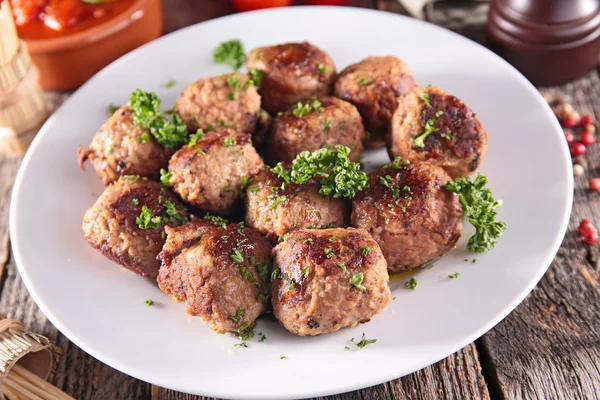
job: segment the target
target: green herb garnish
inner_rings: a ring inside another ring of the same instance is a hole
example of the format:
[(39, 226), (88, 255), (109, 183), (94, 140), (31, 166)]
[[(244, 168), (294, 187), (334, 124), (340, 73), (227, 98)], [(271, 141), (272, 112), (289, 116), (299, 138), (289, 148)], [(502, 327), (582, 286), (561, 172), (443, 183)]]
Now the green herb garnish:
[(314, 111), (320, 113), (324, 111), (322, 105), (317, 99), (311, 102), (303, 103), (300, 101), (295, 104), (292, 109), (291, 112), (295, 115), (299, 117), (303, 117), (309, 114)]
[(369, 246), (365, 245), (366, 246), (363, 246), (362, 250), (362, 254), (363, 256), (367, 256), (372, 250)]
[(166, 148), (173, 148), (183, 144), (187, 141), (188, 130), (186, 126), (179, 115), (173, 112), (168, 112), (164, 113), (160, 111), (160, 107), (161, 101), (155, 93), (145, 91), (138, 89), (130, 94), (129, 106), (134, 113), (134, 123), (143, 128), (149, 130), (161, 147)]
[(235, 39), (220, 43), (213, 51), (213, 58), (215, 63), (223, 63), (231, 66), (236, 71), (244, 64), (246, 57), (243, 44), (239, 39)]
[(349, 272), (347, 268), (347, 267), (344, 262), (338, 262), (337, 265), (343, 270), (345, 274), (349, 274)]
[(109, 103), (108, 110), (109, 116), (111, 116), (121, 107), (117, 105), (111, 103), (110, 105)]
[(234, 249), (232, 255), (231, 253), (230, 257), (234, 262), (241, 264), (244, 263), (244, 256), (242, 252), (238, 249)]
[(430, 103), (430, 97), (428, 93), (421, 93), (423, 94), (419, 95), (420, 99), (429, 107), (431, 108), (432, 107)]
[(149, 306), (153, 306), (154, 304), (153, 300), (149, 299), (145, 300), (145, 305)]
[(319, 75), (322, 75), (326, 73), (329, 69), (330, 68), (326, 65), (320, 62), (317, 65), (317, 71)]
[(404, 283), (404, 287), (407, 289), (411, 290), (415, 290), (418, 284), (417, 278), (413, 277), (412, 278)]
[(370, 339), (372, 340), (367, 339), (365, 334), (363, 332), (361, 340), (359, 342), (355, 342), (355, 340), (353, 337), (350, 341), (356, 345), (360, 350), (370, 344), (376, 343), (377, 340), (375, 339)]
[(180, 214), (175, 205), (171, 200), (167, 200), (164, 204), (166, 211), (166, 215), (164, 219), (166, 224), (171, 224), (178, 221), (184, 224), (188, 222), (188, 218)]
[(222, 228), (226, 228), (227, 223), (229, 222), (227, 220), (219, 216), (208, 214), (206, 214), (203, 218), (213, 223), (213, 224)]
[(152, 210), (145, 205), (142, 208), (140, 215), (136, 218), (136, 222), (137, 226), (141, 229), (156, 229), (160, 226), (161, 222), (160, 216), (153, 216)]
[(420, 148), (424, 148), (425, 146), (424, 140), (431, 134), (436, 132), (440, 130), (439, 129), (434, 127), (436, 120), (434, 119), (430, 119), (426, 121), (424, 128), (424, 133), (414, 138), (413, 142), (415, 146)]
[(506, 223), (498, 221), (496, 218), (497, 214), (496, 210), (502, 205), (502, 201), (497, 201), (493, 198), (491, 190), (485, 187), (488, 181), (487, 177), (480, 174), (473, 180), (466, 178), (459, 178), (454, 182), (450, 181), (446, 183), (446, 189), (459, 195), (459, 199), (462, 206), (464, 215), (475, 228), (477, 232), (468, 240), (467, 249), (472, 252), (486, 252), (496, 245), (497, 241), (501, 236), (507, 227)]
[(162, 184), (163, 185), (168, 187), (171, 186), (171, 182), (170, 181), (172, 175), (170, 171), (161, 168), (160, 171), (160, 180)]
[(360, 80), (359, 78), (358, 84), (359, 82), (359, 86), (365, 86), (369, 84), (370, 82), (370, 80), (365, 78), (361, 78)]
[[(264, 71), (253, 68), (250, 68), (248, 71), (251, 78), (250, 80), (251, 84), (253, 84), (259, 88), (261, 84), (264, 77)], [(263, 110), (259, 110), (260, 113)]]
[(170, 79), (165, 85), (166, 88), (170, 88), (174, 86), (176, 84), (176, 80), (172, 79)]
[(448, 275), (448, 278), (453, 279), (457, 279), (459, 276), (459, 272), (455, 272), (454, 274)]
[(349, 280), (350, 283), (356, 288), (360, 290), (366, 290), (366, 287), (362, 285), (364, 277), (364, 276), (363, 272), (358, 272), (353, 275)]
[(189, 136), (189, 140), (188, 145), (189, 147), (193, 147), (198, 143), (196, 142), (204, 136), (204, 132), (202, 129), (198, 129), (197, 131)]

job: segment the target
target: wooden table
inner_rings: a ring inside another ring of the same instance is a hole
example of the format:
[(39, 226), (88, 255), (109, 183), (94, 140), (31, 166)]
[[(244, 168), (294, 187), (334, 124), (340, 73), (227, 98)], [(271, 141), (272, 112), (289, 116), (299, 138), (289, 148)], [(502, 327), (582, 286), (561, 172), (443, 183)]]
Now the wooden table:
[[(586, 190), (588, 179), (600, 175), (595, 167), (600, 160), (600, 145), (590, 147), (585, 158), (589, 165), (584, 176), (576, 178), (575, 200), (569, 230), (558, 254), (545, 276), (523, 303), (497, 326), (478, 340), (440, 362), (400, 379), (358, 391), (330, 397), (330, 399), (519, 399), (600, 399), (600, 303), (598, 245), (590, 247), (583, 245), (576, 232), (578, 222), (584, 217), (600, 222), (593, 216), (600, 216), (600, 198)], [(0, 153), (0, 312), (22, 321), (28, 328), (48, 336), (60, 346), (64, 353), (52, 382), (77, 399), (134, 399), (177, 400), (201, 398), (168, 390), (134, 379), (103, 364), (85, 353), (63, 336), (41, 313), (29, 295), (20, 278), (10, 251), (8, 231), (8, 203), (14, 177), (20, 161), (18, 157)], [(234, 12), (227, 0), (165, 0), (165, 30), (169, 32), (194, 23)], [(576, 110), (600, 117), (600, 86), (598, 71), (594, 71), (585, 77), (564, 86), (541, 89), (544, 94), (559, 94), (570, 97)], [(397, 11), (399, 6), (392, 1), (376, 0), (352, 0), (349, 5)], [(68, 93), (48, 93), (48, 101), (53, 109), (68, 97)], [(481, 28), (467, 32), (481, 42)]]

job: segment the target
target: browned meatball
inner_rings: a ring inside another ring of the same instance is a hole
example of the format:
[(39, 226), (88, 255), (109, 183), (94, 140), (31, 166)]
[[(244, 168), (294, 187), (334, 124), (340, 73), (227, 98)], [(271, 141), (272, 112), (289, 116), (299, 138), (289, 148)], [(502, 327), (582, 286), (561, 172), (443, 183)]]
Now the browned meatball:
[(137, 178), (133, 176), (125, 176), (106, 188), (96, 202), (85, 214), (82, 226), (85, 237), (91, 245), (108, 258), (140, 275), (155, 278), (158, 274), (160, 263), (156, 258), (162, 247), (165, 226), (178, 226), (189, 220), (189, 214), (185, 208), (170, 191), (158, 183), (144, 178)]
[(242, 132), (253, 133), (257, 127), (258, 115), (261, 105), (261, 99), (254, 85), (248, 82), (248, 75), (239, 73), (231, 73), (223, 75), (199, 80), (186, 87), (177, 101), (175, 109), (189, 129), (194, 132), (199, 128), (204, 129), (223, 126)]
[(237, 132), (231, 129), (222, 128), (215, 131), (209, 132), (197, 141), (194, 146), (187, 145), (175, 153), (169, 162), (170, 182), (175, 192), (179, 194), (184, 201), (205, 211), (225, 215), (231, 214), (240, 198), (241, 183), (256, 174), (263, 167), (263, 162), (252, 145), (250, 134)]
[(387, 262), (389, 270), (396, 272), (420, 266), (442, 255), (454, 247), (461, 235), (462, 225), (462, 209), (457, 195), (447, 190), (444, 185), (451, 179), (442, 168), (426, 163), (404, 163), (396, 161), (387, 166), (369, 174), (370, 187), (359, 194), (352, 202), (351, 225), (368, 231), (379, 244)]
[(247, 225), (274, 239), (291, 231), (304, 228), (325, 226), (338, 227), (345, 226), (348, 220), (349, 208), (346, 200), (330, 198), (319, 193), (320, 183), (314, 179), (302, 185), (286, 182), (284, 191), (281, 189), (283, 181), (273, 172), (268, 169), (264, 169), (254, 176), (248, 185), (245, 193), (246, 211), (246, 221)]
[(347, 67), (339, 74), (335, 84), (334, 94), (339, 97), (355, 105), (364, 119), (365, 127), (370, 134), (369, 138), (366, 142), (367, 147), (376, 148), (384, 146), (384, 138), (389, 128), (392, 115), (397, 105), (397, 97), (405, 95), (418, 86), (417, 85), (407, 64), (392, 56), (372, 56)]
[(167, 238), (164, 248), (159, 257), (162, 261), (158, 282), (160, 289), (177, 302), (185, 300), (187, 313), (191, 315), (199, 315), (210, 324), (211, 329), (218, 333), (232, 332), (248, 337), (257, 317), (265, 310), (270, 294), (269, 289), (271, 244), (254, 230), (235, 224), (222, 225), (218, 226), (206, 220), (195, 220), (187, 224), (173, 229), (166, 228)]
[(328, 333), (369, 321), (375, 315), (381, 312), (389, 302), (391, 296), (388, 284), (389, 279), (386, 262), (378, 245), (365, 230), (351, 228), (338, 228), (318, 230), (300, 230), (286, 234), (283, 241), (273, 249), (274, 259), (273, 268), (279, 271), (272, 274), (278, 278), (272, 281), (272, 301), (275, 314), (281, 324), (289, 331), (297, 335), (310, 336)]
[(88, 150), (80, 146), (78, 150), (79, 167), (84, 168), (84, 162), (89, 158), (96, 171), (106, 186), (124, 175), (136, 175), (158, 179), (160, 175), (159, 170), (168, 166), (168, 160), (175, 150), (162, 148), (148, 131), (135, 124), (133, 111), (128, 106), (124, 106), (113, 113), (109, 120), (98, 130), (92, 141)]
[(391, 130), (388, 139), (388, 149), (391, 157), (399, 156), (412, 161), (428, 161), (441, 167), (453, 178), (471, 175), (477, 171), (483, 161), (487, 151), (487, 134), (480, 122), (472, 111), (459, 99), (436, 87), (429, 86), (418, 89), (403, 98), (399, 99), (399, 105), (393, 116)]
[(331, 94), (333, 82), (335, 78), (335, 66), (331, 58), (322, 50), (307, 42), (300, 43), (289, 43), (273, 46), (256, 48), (250, 52), (246, 62), (248, 69), (252, 68), (265, 72), (259, 91), (262, 97), (263, 108), (272, 113), (285, 110), (290, 106), (300, 101), (305, 101), (314, 97), (321, 97)]
[(324, 97), (318, 101), (314, 100), (307, 102), (309, 113), (302, 112), (297, 108), (278, 115), (273, 125), (272, 132), (268, 145), (268, 155), (271, 162), (281, 161), (286, 162), (292, 162), (295, 157), (303, 151), (315, 151), (327, 145), (345, 145), (351, 149), (350, 160), (358, 162), (363, 149), (362, 141), (365, 136), (365, 132), (360, 115), (357, 110), (352, 104), (334, 97)]

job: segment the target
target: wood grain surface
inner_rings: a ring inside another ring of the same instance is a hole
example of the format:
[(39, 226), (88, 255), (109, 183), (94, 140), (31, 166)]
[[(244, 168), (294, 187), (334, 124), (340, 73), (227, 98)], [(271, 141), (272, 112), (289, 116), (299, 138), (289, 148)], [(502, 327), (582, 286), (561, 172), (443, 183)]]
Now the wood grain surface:
[[(600, 201), (586, 189), (590, 177), (600, 177), (600, 173), (595, 167), (600, 161), (600, 145), (591, 147), (584, 159), (588, 164), (585, 176), (576, 178), (575, 201), (568, 234), (548, 273), (519, 307), (497, 326), (477, 341), (438, 363), (405, 377), (380, 385), (353, 392), (327, 397), (335, 400), (437, 399), (600, 399), (600, 306), (598, 246), (585, 247), (575, 231), (582, 217), (587, 217), (600, 227)], [(57, 343), (64, 353), (52, 382), (77, 399), (112, 399), (195, 400), (204, 398), (176, 392), (153, 386), (125, 375), (99, 362), (68, 341), (41, 313), (29, 295), (20, 278), (10, 254), (8, 230), (9, 199), (14, 177), (20, 161), (18, 157), (0, 153), (0, 312), (22, 321), (28, 328), (48, 336)], [(171, 0), (164, 2), (166, 33), (188, 25), (235, 12), (227, 0)], [(564, 86), (542, 89), (542, 93), (569, 97), (576, 109), (600, 117), (600, 83), (597, 70), (583, 78)], [(350, 6), (375, 7), (396, 12), (403, 12), (396, 2), (385, 0), (352, 0)], [(68, 93), (47, 93), (49, 107), (53, 109), (68, 97)]]

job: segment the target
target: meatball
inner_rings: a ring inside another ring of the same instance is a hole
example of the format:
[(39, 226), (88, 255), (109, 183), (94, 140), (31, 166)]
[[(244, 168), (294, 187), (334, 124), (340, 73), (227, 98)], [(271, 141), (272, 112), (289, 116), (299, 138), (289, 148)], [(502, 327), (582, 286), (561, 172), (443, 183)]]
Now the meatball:
[(165, 226), (178, 226), (190, 220), (188, 212), (172, 192), (156, 182), (133, 176), (125, 176), (106, 188), (96, 202), (85, 214), (82, 226), (85, 237), (91, 245), (108, 258), (143, 276), (155, 278), (158, 274), (160, 263), (156, 258), (162, 247)]
[(170, 156), (174, 153), (175, 149), (167, 149), (160, 146), (149, 132), (134, 123), (134, 112), (127, 106), (123, 106), (114, 112), (107, 122), (98, 130), (91, 143), (89, 150), (80, 146), (78, 150), (78, 158), (80, 167), (84, 170), (84, 162), (89, 158), (96, 171), (106, 186), (125, 175), (137, 175), (157, 179), (160, 175), (160, 169), (167, 167)]
[(375, 148), (384, 147), (384, 138), (389, 128), (392, 115), (397, 105), (397, 98), (406, 94), (418, 86), (417, 85), (407, 64), (392, 56), (372, 56), (345, 68), (339, 75), (335, 84), (334, 95), (355, 105), (364, 119), (365, 126), (370, 135), (366, 143), (367, 147)]
[(231, 73), (223, 75), (199, 80), (186, 87), (177, 101), (175, 109), (189, 129), (194, 132), (198, 129), (207, 129), (224, 126), (240, 132), (253, 133), (257, 126), (261, 104), (261, 99), (256, 88), (249, 80), (248, 75), (239, 73)]
[(251, 135), (247, 133), (240, 133), (230, 129), (221, 128), (207, 133), (194, 144), (185, 146), (174, 154), (169, 163), (170, 181), (174, 191), (179, 194), (185, 202), (206, 211), (223, 215), (228, 215), (232, 213), (240, 198), (241, 188), (242, 183), (257, 173), (263, 167), (263, 162), (251, 143)]
[(289, 43), (273, 46), (256, 48), (250, 52), (246, 63), (248, 69), (255, 69), (265, 72), (259, 91), (262, 97), (263, 106), (267, 111), (274, 113), (285, 110), (290, 106), (300, 101), (305, 101), (314, 97), (328, 96), (332, 91), (333, 82), (335, 78), (335, 66), (331, 58), (322, 50), (307, 42), (300, 43)]
[(310, 336), (334, 332), (340, 329), (367, 322), (375, 315), (381, 312), (389, 302), (391, 297), (388, 281), (387, 265), (379, 247), (367, 232), (361, 229), (347, 228), (317, 230), (300, 230), (286, 234), (282, 242), (273, 249), (273, 268), (279, 270), (272, 275), (278, 277), (272, 281), (272, 301), (275, 315), (281, 324), (289, 331), (297, 335)]
[(311, 101), (303, 109), (309, 113), (304, 112), (299, 108), (278, 115), (274, 122), (269, 143), (269, 150), (268, 154), (272, 162), (282, 161), (291, 162), (300, 153), (305, 150), (314, 151), (328, 145), (344, 145), (352, 149), (349, 157), (353, 162), (358, 162), (363, 149), (362, 141), (365, 136), (365, 132), (360, 115), (357, 110), (352, 104), (334, 97), (325, 97), (317, 101)]
[(210, 324), (211, 329), (218, 333), (232, 332), (247, 337), (251, 334), (256, 319), (265, 310), (270, 294), (269, 288), (271, 244), (253, 229), (243, 227), (237, 224), (225, 224), (224, 220), (219, 226), (206, 220), (197, 220), (176, 228), (166, 228), (167, 240), (159, 257), (162, 261), (158, 280), (159, 288), (177, 302), (185, 300), (187, 313), (191, 315), (199, 315)]
[(369, 174), (370, 187), (359, 194), (352, 202), (351, 224), (355, 227), (364, 229), (370, 233), (380, 246), (390, 271), (396, 272), (420, 266), (442, 255), (454, 247), (460, 237), (462, 228), (462, 209), (457, 195), (447, 190), (444, 185), (451, 179), (442, 168), (426, 163), (404, 163), (397, 159), (388, 166)]
[(288, 232), (299, 229), (324, 226), (335, 227), (345, 226), (349, 216), (348, 203), (343, 199), (334, 199), (319, 193), (320, 183), (314, 179), (302, 185), (286, 183), (281, 190), (283, 182), (275, 173), (268, 169), (264, 169), (252, 178), (247, 187), (245, 195), (246, 211), (246, 224), (273, 239), (283, 235)]
[(471, 175), (477, 171), (483, 161), (487, 151), (487, 134), (480, 122), (472, 111), (459, 99), (436, 87), (429, 86), (417, 89), (412, 93), (399, 100), (399, 105), (392, 119), (392, 123), (388, 141), (388, 149), (391, 157), (399, 156), (412, 161), (428, 161), (441, 167), (453, 178)]

